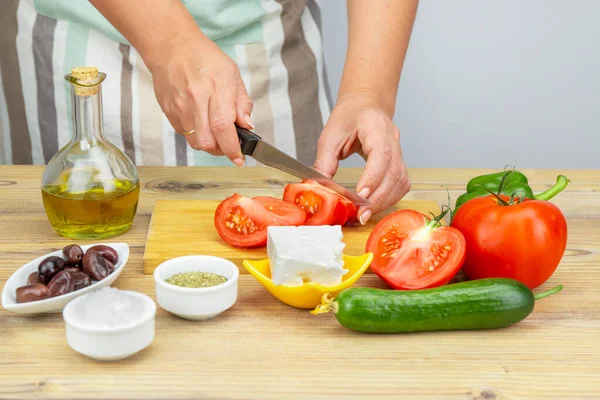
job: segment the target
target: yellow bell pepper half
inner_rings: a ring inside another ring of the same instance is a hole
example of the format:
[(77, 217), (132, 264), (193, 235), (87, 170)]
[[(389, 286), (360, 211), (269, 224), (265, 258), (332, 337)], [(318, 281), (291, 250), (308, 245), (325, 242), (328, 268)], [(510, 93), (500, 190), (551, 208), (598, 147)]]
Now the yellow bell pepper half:
[(349, 271), (344, 275), (340, 284), (329, 287), (310, 282), (297, 286), (275, 285), (271, 279), (269, 260), (244, 260), (243, 264), (247, 271), (251, 274), (275, 297), (284, 303), (297, 308), (306, 309), (313, 309), (321, 303), (322, 296), (327, 293), (335, 296), (344, 289), (351, 287), (363, 274), (370, 265), (373, 259), (373, 253), (366, 253), (360, 256), (354, 256), (344, 255), (344, 268)]

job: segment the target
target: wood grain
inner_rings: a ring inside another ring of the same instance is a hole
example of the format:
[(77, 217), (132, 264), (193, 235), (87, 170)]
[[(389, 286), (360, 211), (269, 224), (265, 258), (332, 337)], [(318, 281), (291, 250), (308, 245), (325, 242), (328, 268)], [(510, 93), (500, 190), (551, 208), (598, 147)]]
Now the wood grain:
[[(62, 316), (22, 317), (0, 310), (0, 399), (321, 399), (527, 399), (600, 399), (600, 184), (600, 171), (565, 171), (573, 183), (553, 201), (565, 212), (569, 227), (568, 248), (557, 272), (540, 290), (561, 283), (566, 287), (560, 294), (540, 301), (529, 318), (510, 328), (492, 331), (436, 333), (380, 336), (359, 334), (343, 329), (331, 315), (316, 316), (283, 305), (267, 293), (250, 275), (241, 275), (239, 300), (231, 310), (211, 321), (196, 323), (181, 320), (158, 308), (155, 339), (150, 348), (122, 362), (98, 363), (72, 352), (66, 344)], [(271, 169), (179, 168), (139, 168), (143, 189), (134, 228), (114, 241), (127, 241), (133, 250), (129, 262), (114, 286), (139, 291), (155, 297), (153, 278), (143, 274), (142, 258), (152, 210), (156, 200), (222, 199), (235, 191), (247, 196), (281, 195), (285, 183), (294, 179)], [(71, 242), (51, 232), (40, 200), (41, 167), (0, 166), (0, 281), (2, 285), (14, 270), (32, 258)], [(440, 205), (447, 202), (446, 185), (453, 200), (458, 196), (469, 178), (489, 170), (409, 170), (413, 187), (406, 200), (434, 200)], [(551, 185), (559, 171), (525, 171), (537, 192)], [(337, 179), (349, 188), (356, 182), (362, 170), (341, 170)], [(362, 277), (358, 285), (383, 287), (378, 277), (371, 274)]]
[[(220, 201), (198, 200), (158, 200), (155, 204), (150, 225), (143, 258), (144, 274), (152, 274), (158, 265), (168, 259), (181, 256), (202, 254), (225, 258), (235, 263), (238, 267), (241, 273), (248, 273), (242, 264), (245, 259), (263, 259), (267, 257), (265, 247), (253, 249), (237, 249), (226, 244), (219, 236), (214, 225), (214, 213)], [(354, 255), (360, 255), (364, 253), (367, 239), (375, 224), (384, 216), (398, 209), (413, 209), (428, 215), (439, 212), (439, 208), (435, 202), (420, 200), (404, 200), (388, 210), (375, 216), (364, 227), (359, 224), (343, 228), (344, 241), (346, 245), (345, 254)]]

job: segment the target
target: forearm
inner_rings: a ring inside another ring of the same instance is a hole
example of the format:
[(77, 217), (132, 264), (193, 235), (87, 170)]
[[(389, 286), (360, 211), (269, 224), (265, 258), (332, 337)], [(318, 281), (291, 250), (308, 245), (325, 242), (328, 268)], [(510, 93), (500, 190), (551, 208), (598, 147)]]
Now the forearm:
[(348, 49), (338, 99), (342, 98), (350, 93), (365, 92), (375, 96), (390, 116), (394, 113), (398, 85), (417, 9), (418, 0), (347, 0), (349, 33), (348, 38)]
[(137, 50), (149, 68), (156, 63), (160, 63), (167, 50), (176, 42), (193, 39), (210, 41), (202, 33), (195, 21), (180, 0), (89, 0), (104, 16)]

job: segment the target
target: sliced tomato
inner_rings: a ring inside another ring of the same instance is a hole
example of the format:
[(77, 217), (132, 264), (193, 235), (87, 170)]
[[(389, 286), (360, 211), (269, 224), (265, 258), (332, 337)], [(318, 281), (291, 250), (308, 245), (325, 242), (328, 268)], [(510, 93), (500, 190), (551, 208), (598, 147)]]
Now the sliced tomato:
[(264, 246), (267, 240), (267, 226), (285, 226), (289, 225), (298, 226), (303, 224), (306, 218), (306, 213), (297, 206), (272, 197), (262, 197), (248, 198), (235, 194), (220, 203), (215, 212), (214, 222), (217, 231), (225, 242), (235, 247), (248, 248)]
[(289, 203), (294, 204), (303, 209), (307, 213), (306, 225), (343, 225), (355, 221), (358, 208), (354, 203), (330, 189), (321, 185), (315, 181), (308, 179), (296, 184), (288, 184), (284, 191), (283, 200)]
[(265, 208), (266, 212), (268, 212), (269, 226), (285, 226), (289, 225), (298, 226), (304, 224), (306, 217), (306, 213), (300, 208), (294, 205), (272, 197), (264, 197), (260, 196), (252, 198), (253, 201), (257, 202)]
[(358, 206), (351, 201), (345, 198), (340, 196), (342, 198), (341, 203), (345, 205), (346, 211), (345, 224), (348, 224), (356, 221), (357, 218)]
[(376, 224), (368, 239), (365, 251), (374, 253), (374, 259), (370, 268), (393, 289), (422, 289), (440, 286), (449, 282), (461, 268), (465, 258), (465, 251), (466, 245), (464, 237), (459, 230), (446, 226), (436, 227), (434, 221), (422, 213), (412, 210), (399, 210), (385, 217)]

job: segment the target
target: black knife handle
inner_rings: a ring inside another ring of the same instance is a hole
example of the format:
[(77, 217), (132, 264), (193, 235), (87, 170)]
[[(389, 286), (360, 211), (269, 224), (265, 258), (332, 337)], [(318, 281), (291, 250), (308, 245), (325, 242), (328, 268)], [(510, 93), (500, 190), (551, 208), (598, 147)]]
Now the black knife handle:
[(262, 138), (254, 133), (244, 128), (240, 127), (236, 125), (236, 128), (239, 139), (242, 154), (250, 156), (252, 155), (257, 144)]

